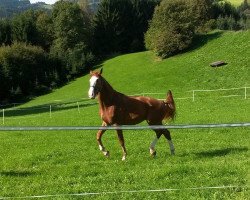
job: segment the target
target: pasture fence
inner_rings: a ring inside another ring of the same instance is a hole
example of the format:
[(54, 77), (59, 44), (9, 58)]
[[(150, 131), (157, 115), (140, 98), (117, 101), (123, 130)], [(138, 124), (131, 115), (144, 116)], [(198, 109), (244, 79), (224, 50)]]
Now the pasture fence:
[[(218, 89), (202, 90), (192, 90), (192, 99), (194, 103), (195, 99), (195, 93), (202, 92), (208, 92), (223, 91), (238, 90), (244, 90), (244, 95), (230, 95), (227, 97), (236, 96), (244, 96), (244, 99), (247, 99), (247, 89), (249, 89), (250, 87), (244, 86), (246, 87), (233, 88), (223, 89), (225, 88)], [(224, 97), (226, 97), (225, 95)]]
[(2, 118), (3, 126), (5, 123), (5, 112), (4, 114), (5, 110), (3, 108), (2, 114)]
[(51, 119), (53, 116), (53, 111), (58, 111), (67, 109), (76, 108), (79, 115), (81, 113), (80, 108), (81, 107), (83, 107), (97, 104), (97, 102), (81, 103), (79, 101), (68, 104), (63, 104), (65, 103), (60, 104), (42, 105), (41, 106), (27, 107), (21, 108), (23, 107), (15, 107), (7, 109), (4, 109), (0, 110), (0, 115), (2, 118), (2, 124), (4, 125), (7, 118), (15, 119), (26, 118), (35, 118), (39, 115), (43, 113), (48, 113), (48, 117)]
[[(8, 104), (4, 105), (0, 105), (3, 109), (0, 112), (2, 112), (2, 124), (4, 125), (6, 120), (4, 119), (11, 117), (11, 119), (20, 118), (24, 118), (35, 117), (38, 115), (36, 114), (45, 113), (49, 113), (49, 118), (52, 118), (52, 112), (55, 111), (59, 111), (61, 107), (63, 109), (70, 106), (78, 109), (77, 110), (77, 111), (80, 115), (80, 107), (83, 107), (97, 104), (97, 102), (89, 102), (93, 100), (91, 100), (87, 98), (82, 98), (77, 100), (69, 99), (67, 101), (59, 100), (54, 100), (54, 102), (61, 102), (59, 103), (53, 103), (45, 105), (29, 107), (16, 107), (19, 103)], [(245, 87), (222, 89), (197, 90), (192, 90), (187, 92), (192, 92), (192, 95), (185, 97), (175, 97), (176, 100), (192, 99), (193, 103), (198, 97), (197, 96), (198, 93), (208, 92), (225, 91), (237, 90), (241, 91), (244, 90), (244, 94), (232, 94), (222, 97), (228, 97), (243, 96), (245, 100), (246, 98), (247, 100), (247, 91), (250, 87), (245, 86)], [(162, 97), (166, 95), (166, 93), (162, 93), (156, 92), (155, 93), (143, 92), (144, 93), (135, 94), (130, 96), (139, 96), (137, 95), (144, 96), (155, 96)], [(4, 106), (12, 106), (14, 107), (7, 108)], [(157, 99), (165, 100), (165, 98), (159, 98)], [(37, 115), (33, 116), (28, 113), (35, 114)]]
[(163, 129), (188, 129), (209, 128), (223, 128), (248, 127), (250, 126), (250, 122), (246, 122), (244, 123), (237, 123), (207, 124), (196, 124), (182, 125), (184, 124), (176, 125), (160, 125), (140, 126), (129, 125), (115, 126), (39, 126), (24, 126), (20, 127), (16, 126), (15, 127), (7, 126), (0, 127), (0, 131), (72, 131), (93, 130), (143, 130), (152, 129), (156, 130)]
[(0, 200), (17, 199), (36, 199), (61, 198), (67, 198), (80, 197), (104, 195), (124, 194), (127, 193), (127, 194), (140, 193), (150, 193), (169, 192), (179, 191), (196, 190), (216, 190), (235, 189), (233, 190), (241, 189), (245, 189), (249, 187), (245, 186), (226, 185), (228, 186), (218, 186), (198, 187), (178, 188), (168, 188), (160, 189), (156, 189), (130, 190), (111, 191), (97, 192), (93, 192), (73, 193), (59, 194), (39, 195), (32, 196), (6, 197), (0, 197)]

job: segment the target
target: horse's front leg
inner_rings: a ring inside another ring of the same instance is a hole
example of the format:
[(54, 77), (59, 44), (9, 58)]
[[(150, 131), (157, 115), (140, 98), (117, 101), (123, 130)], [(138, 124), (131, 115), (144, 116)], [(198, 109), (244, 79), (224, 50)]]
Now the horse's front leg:
[(117, 130), (117, 133), (120, 145), (121, 145), (123, 153), (122, 161), (125, 161), (127, 153), (125, 146), (125, 143), (123, 135), (122, 130)]
[[(97, 142), (99, 146), (100, 152), (101, 150), (103, 154), (107, 157), (109, 157), (110, 153), (109, 155), (109, 151), (106, 150), (102, 142), (102, 136), (106, 130), (99, 130), (97, 133), (96, 137), (97, 141)], [(106, 127), (107, 125), (104, 121), (102, 124), (102, 127)]]

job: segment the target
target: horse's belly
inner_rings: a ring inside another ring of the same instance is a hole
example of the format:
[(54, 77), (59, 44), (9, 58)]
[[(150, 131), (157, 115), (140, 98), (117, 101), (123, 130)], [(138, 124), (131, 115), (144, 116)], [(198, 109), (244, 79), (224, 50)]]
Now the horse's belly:
[(114, 124), (125, 125), (134, 125), (139, 123), (145, 120), (146, 118), (146, 113), (143, 109), (143, 112), (138, 112), (135, 108), (135, 111), (130, 110), (122, 108), (118, 108), (112, 107), (112, 109), (106, 110), (107, 111), (101, 113), (101, 116), (103, 120), (104, 121), (108, 124), (110, 125)]
[(123, 116), (121, 122), (120, 120), (120, 124), (127, 125), (134, 125), (139, 123), (145, 120), (145, 117), (143, 115), (139, 115), (134, 113), (123, 113)]

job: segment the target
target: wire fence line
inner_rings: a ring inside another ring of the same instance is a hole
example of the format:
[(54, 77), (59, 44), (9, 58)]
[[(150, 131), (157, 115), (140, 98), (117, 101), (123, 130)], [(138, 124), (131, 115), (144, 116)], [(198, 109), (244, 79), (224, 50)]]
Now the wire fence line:
[[(62, 99), (52, 100), (54, 101), (46, 104), (48, 105), (44, 106), (45, 105), (38, 106), (34, 106), (37, 107), (33, 109), (47, 108), (49, 105), (57, 106), (61, 106), (67, 104), (71, 104), (88, 101), (92, 101), (88, 98), (81, 98), (79, 99), (74, 99), (60, 100)], [(188, 91), (185, 92), (193, 92), (191, 93), (200, 92), (208, 92), (221, 91), (240, 90), (244, 89), (244, 94), (240, 95), (227, 95), (229, 96), (228, 97), (235, 96), (244, 96), (246, 100), (247, 96), (247, 89), (250, 89), (250, 87), (246, 86), (242, 87), (234, 88), (229, 88), (211, 89), (196, 89)], [(129, 96), (138, 96), (157, 95), (166, 95), (166, 93), (162, 92), (141, 92), (143, 93), (139, 93), (128, 95)], [(15, 105), (20, 105), (23, 103), (12, 103), (8, 104), (0, 105), (0, 108), (12, 107), (9, 109), (20, 109), (15, 107), (17, 106)], [(194, 98), (193, 94), (192, 96), (184, 97), (177, 97), (174, 99), (192, 99)], [(19, 108), (22, 109), (30, 109), (28, 108)], [(53, 103), (55, 102), (61, 102), (59, 103)], [(222, 97), (227, 97), (226, 95)]]
[[(14, 107), (9, 108), (6, 109), (4, 108), (0, 110), (0, 117), (2, 117), (2, 121), (1, 119), (3, 126), (5, 123), (5, 119), (10, 118), (12, 119), (27, 118), (31, 117), (34, 118), (34, 116), (29, 116), (35, 114), (37, 117), (37, 115), (45, 112), (45, 113), (49, 113), (49, 118), (52, 118), (52, 111), (58, 111), (60, 110), (76, 108), (78, 113), (81, 113), (80, 108), (97, 104), (97, 101), (90, 100), (89, 98), (82, 98), (77, 100), (75, 99), (67, 99), (66, 101), (60, 100), (53, 100), (57, 102), (61, 101), (59, 102), (61, 103), (55, 103), (43, 105), (38, 105), (31, 107), (15, 107), (18, 103), (13, 103)], [(221, 91), (240, 90), (244, 89), (244, 95), (234, 94), (224, 96), (220, 96), (225, 98), (230, 97), (235, 97), (244, 96), (244, 99), (247, 99), (247, 89), (250, 88), (250, 87), (245, 86), (245, 87), (222, 89), (200, 90), (196, 90), (186, 91), (189, 92), (193, 92), (192, 96), (175, 98), (175, 99), (180, 100), (190, 99), (194, 102), (197, 97), (197, 92), (208, 92)], [(166, 95), (166, 93), (161, 93), (157, 92), (151, 93), (147, 92), (143, 92), (143, 93), (131, 95), (129, 96), (144, 96), (149, 95), (153, 96), (158, 95)], [(26, 113), (20, 114), (16, 113), (18, 112), (22, 112), (22, 111)], [(165, 97), (164, 99), (158, 98), (160, 100), (165, 100)]]
[(126, 193), (147, 193), (172, 192), (176, 191), (193, 190), (211, 190), (232, 189), (247, 188), (249, 187), (245, 185), (243, 186), (227, 185), (229, 186), (217, 186), (199, 187), (179, 188), (172, 188), (156, 189), (146, 190), (148, 189), (140, 190), (126, 190), (114, 191), (94, 192), (75, 193), (61, 194), (40, 195), (33, 196), (29, 196), (9, 197), (1, 197), (0, 195), (0, 200), (17, 199), (29, 199), (56, 198), (62, 198), (62, 197), (66, 198), (90, 196), (105, 195), (123, 194)]
[(152, 129), (156, 130), (163, 129), (188, 129), (209, 128), (223, 128), (244, 127), (248, 127), (250, 126), (250, 122), (245, 122), (247, 123), (235, 123), (215, 124), (197, 124), (181, 125), (183, 124), (177, 125), (160, 125), (140, 126), (129, 125), (115, 126), (13, 126), (4, 126), (0, 127), (0, 131), (72, 131), (93, 130), (143, 130)]
[(222, 96), (225, 97), (240, 96), (244, 96), (244, 99), (247, 99), (247, 89), (249, 89), (250, 87), (246, 86), (245, 87), (233, 88), (225, 88), (215, 89), (211, 89), (207, 90), (209, 89), (203, 90), (192, 90), (193, 95), (192, 96), (193, 101), (195, 101), (195, 93), (200, 92), (208, 92), (223, 91), (238, 90), (242, 90), (243, 88), (244, 92), (244, 95), (236, 95)]

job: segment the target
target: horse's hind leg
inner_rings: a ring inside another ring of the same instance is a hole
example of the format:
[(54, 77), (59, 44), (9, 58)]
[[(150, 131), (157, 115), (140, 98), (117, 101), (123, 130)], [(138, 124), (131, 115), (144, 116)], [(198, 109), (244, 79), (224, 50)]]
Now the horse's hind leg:
[(163, 129), (161, 130), (163, 134), (168, 141), (170, 149), (171, 155), (174, 155), (175, 153), (175, 149), (172, 141), (171, 138), (170, 132), (166, 129)]
[[(96, 137), (97, 141), (97, 142), (99, 146), (100, 152), (101, 150), (103, 154), (107, 157), (109, 157), (109, 151), (106, 150), (103, 144), (101, 139), (102, 137), (102, 136), (106, 130), (99, 130), (97, 133)], [(104, 122), (102, 124), (103, 127), (108, 125)]]
[(156, 135), (155, 139), (151, 142), (150, 147), (150, 152), (151, 156), (155, 157), (156, 156), (156, 152), (155, 147), (158, 141), (162, 134), (159, 130), (154, 130), (156, 134)]
[[(156, 133), (156, 137), (152, 142), (150, 146), (150, 153), (153, 157), (154, 156), (156, 155), (155, 146), (162, 134), (163, 134), (168, 141), (170, 149), (171, 154), (174, 155), (175, 153), (175, 149), (172, 141), (171, 138), (170, 132), (166, 129), (154, 129), (155, 133)], [(162, 123), (154, 123), (148, 122), (149, 125), (162, 125)]]
[(117, 130), (117, 133), (120, 144), (122, 148), (123, 154), (122, 161), (125, 161), (127, 153), (125, 146), (125, 143), (123, 135), (122, 130)]

